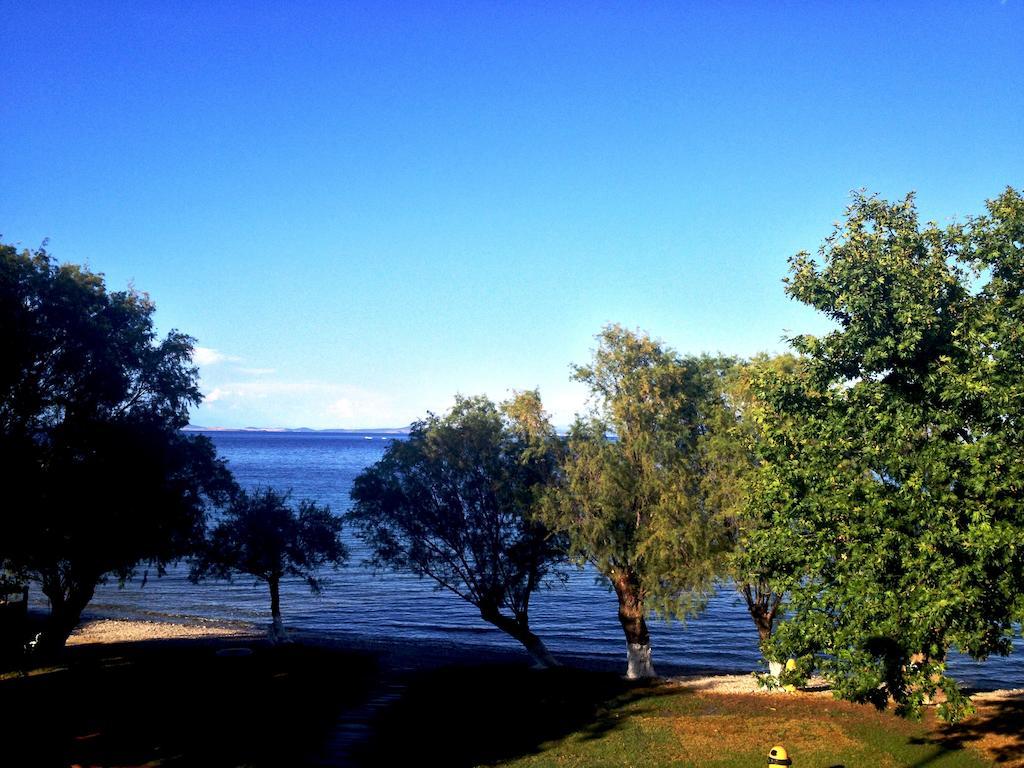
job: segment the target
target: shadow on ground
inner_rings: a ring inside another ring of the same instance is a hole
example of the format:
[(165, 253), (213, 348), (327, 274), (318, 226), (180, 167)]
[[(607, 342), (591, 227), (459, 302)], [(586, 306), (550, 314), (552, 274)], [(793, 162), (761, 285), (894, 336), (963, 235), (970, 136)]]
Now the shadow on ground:
[(482, 665), (474, 668), (450, 667), (412, 675), (402, 699), (378, 715), (372, 726), (372, 736), (355, 754), (357, 765), (368, 766), (419, 764), (428, 757), (442, 755), (447, 768), (480, 765), (535, 754), (548, 742), (581, 731), (583, 740), (596, 740), (620, 726), (626, 717), (620, 710), (630, 704), (630, 716), (643, 715), (643, 699), (673, 695), (666, 687), (626, 682), (619, 675), (566, 668), (538, 671), (514, 665)]
[(926, 741), (952, 750), (968, 745), (981, 746), (992, 758), (995, 765), (1024, 766), (1024, 696), (997, 698), (980, 698), (976, 701), (977, 713), (969, 719), (958, 724), (945, 726), (935, 735)]
[(340, 711), (363, 699), (377, 677), (376, 662), (370, 655), (292, 645), (272, 647), (260, 642), (169, 641), (69, 648), (49, 666), (23, 673), (7, 673), (0, 680), (0, 720), (4, 736), (0, 763), (7, 765), (153, 765), (170, 766), (199, 765), (296, 765), (307, 761), (306, 752), (318, 748), (336, 724)]

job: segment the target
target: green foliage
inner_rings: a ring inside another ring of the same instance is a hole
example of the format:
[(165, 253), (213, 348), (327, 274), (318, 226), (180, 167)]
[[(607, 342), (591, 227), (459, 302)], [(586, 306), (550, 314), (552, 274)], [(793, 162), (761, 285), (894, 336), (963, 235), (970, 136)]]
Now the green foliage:
[(295, 507), (290, 504), (290, 493), (281, 493), (271, 488), (260, 488), (250, 492), (241, 491), (232, 500), (221, 519), (211, 531), (205, 546), (193, 562), (190, 577), (193, 581), (209, 576), (228, 580), (236, 573), (252, 575), (261, 581), (276, 582), (285, 576), (295, 576), (306, 581), (311, 591), (319, 593), (324, 583), (319, 570), (328, 565), (336, 568), (346, 561), (348, 552), (341, 539), (343, 519), (332, 514), (329, 507), (304, 499)]
[(716, 559), (726, 543), (722, 523), (705, 505), (700, 490), (701, 466), (697, 443), (706, 426), (706, 415), (714, 406), (717, 376), (730, 362), (706, 358), (683, 358), (647, 336), (612, 325), (600, 332), (592, 364), (576, 367), (573, 377), (590, 387), (592, 410), (587, 416), (578, 418), (569, 434), (563, 481), (549, 498), (542, 515), (548, 524), (568, 536), (570, 554), (579, 562), (588, 561), (613, 583), (625, 572), (635, 579), (643, 609), (681, 618), (700, 608), (716, 573)]
[(207, 502), (224, 500), (234, 483), (208, 440), (181, 434), (190, 407), (200, 401), (196, 368), (191, 364), (192, 338), (173, 330), (160, 340), (153, 327), (154, 305), (146, 295), (133, 291), (107, 292), (102, 276), (73, 265), (58, 266), (44, 249), (22, 252), (3, 244), (0, 253), (0, 477), (8, 497), (0, 557), (10, 569), (39, 581), (53, 611), (43, 645), (61, 646), (99, 582), (109, 574), (129, 579), (140, 560), (158, 567), (186, 553), (203, 530)]
[(547, 654), (528, 628), (529, 600), (560, 558), (560, 542), (533, 516), (540, 495), (558, 470), (559, 442), (544, 412), (537, 392), (524, 392), (499, 408), (485, 397), (457, 397), (453, 409), (444, 416), (430, 415), (414, 424), (407, 440), (391, 442), (383, 458), (356, 478), (351, 494), (354, 504), (347, 516), (369, 547), (375, 567), (409, 572), (428, 578), (479, 608), (482, 617), (522, 642), (543, 662)]
[(785, 513), (786, 499), (780, 498), (769, 467), (764, 466), (762, 444), (771, 432), (786, 428), (786, 422), (769, 413), (758, 395), (758, 384), (764, 379), (794, 375), (800, 366), (800, 360), (791, 355), (763, 356), (725, 368), (720, 385), (721, 397), (708, 412), (706, 429), (699, 441), (702, 469), (702, 488), (706, 504), (720, 516), (732, 537), (732, 548), (725, 560), (723, 573), (728, 576), (743, 597), (758, 632), (763, 651), (779, 614), (785, 593), (804, 573), (798, 550), (789, 545), (786, 527), (776, 525), (778, 516)]
[(777, 653), (785, 655), (816, 651), (839, 696), (884, 706), (891, 697), (900, 713), (914, 715), (942, 689), (947, 697), (944, 713), (955, 720), (969, 706), (944, 673), (947, 652), (952, 646), (977, 658), (1010, 651), (1013, 621), (1022, 619), (1024, 572), (1024, 417), (1024, 272), (1022, 258), (1024, 203), (1019, 192), (1009, 189), (988, 205), (989, 215), (948, 227), (919, 226), (912, 196), (893, 204), (861, 194), (855, 197), (844, 222), (825, 242), (816, 260), (803, 252), (792, 259), (788, 293), (833, 318), (837, 329), (822, 338), (800, 336), (793, 342), (809, 363), (800, 375), (763, 378), (759, 383), (767, 420), (777, 423), (762, 444), (763, 482), (779, 511), (771, 529), (796, 549), (808, 575), (792, 592), (792, 617), (776, 634)]

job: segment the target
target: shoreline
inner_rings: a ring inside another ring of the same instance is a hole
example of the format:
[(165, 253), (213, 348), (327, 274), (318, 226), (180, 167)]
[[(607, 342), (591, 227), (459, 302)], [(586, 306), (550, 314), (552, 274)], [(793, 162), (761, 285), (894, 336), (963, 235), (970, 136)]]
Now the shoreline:
[[(288, 633), (296, 642), (320, 647), (361, 651), (381, 657), (393, 668), (409, 671), (430, 669), (452, 665), (464, 666), (493, 663), (511, 663), (529, 666), (529, 660), (524, 652), (454, 643), (434, 643), (428, 647), (414, 641), (384, 637), (370, 638), (343, 633), (333, 634), (290, 628)], [(67, 642), (70, 647), (98, 646), (125, 643), (173, 643), (177, 641), (225, 641), (266, 642), (267, 631), (254, 623), (210, 621), (199, 619), (160, 620), (101, 616), (87, 614)], [(750, 673), (738, 674), (724, 670), (718, 671), (701, 669), (666, 675), (663, 679), (666, 683), (694, 688), (703, 692), (728, 694), (785, 695), (782, 691), (759, 688)], [(967, 693), (978, 702), (1024, 697), (1024, 688), (1006, 689), (966, 689)], [(569, 666), (598, 671), (619, 671), (621, 666), (610, 668), (608, 664), (585, 657), (561, 654), (560, 658)], [(831, 695), (827, 684), (822, 679), (812, 679), (807, 687), (799, 691), (805, 695)]]
[[(299, 644), (344, 651), (356, 651), (373, 655), (393, 669), (411, 672), (429, 670), (445, 666), (471, 666), (485, 664), (511, 664), (529, 668), (532, 663), (525, 651), (512, 642), (506, 647), (463, 642), (456, 640), (433, 640), (426, 642), (412, 638), (391, 637), (384, 635), (373, 637), (344, 630), (325, 632), (286, 625), (289, 638)], [(107, 614), (103, 612), (86, 612), (67, 644), (77, 648), (122, 643), (170, 643), (175, 641), (224, 642), (236, 639), (241, 642), (267, 642), (267, 625), (240, 621), (207, 620), (198, 617), (150, 618)], [(751, 692), (766, 692), (756, 688), (750, 673), (731, 669), (717, 669), (702, 665), (656, 664), (665, 681), (724, 679), (743, 680)], [(621, 659), (562, 652), (555, 656), (566, 667), (591, 671), (621, 674), (625, 666), (625, 652)]]
[(156, 641), (240, 638), (257, 639), (262, 635), (256, 627), (228, 626), (220, 622), (179, 622), (152, 620), (112, 618), (96, 616), (85, 618), (68, 638), (67, 646), (75, 646)]

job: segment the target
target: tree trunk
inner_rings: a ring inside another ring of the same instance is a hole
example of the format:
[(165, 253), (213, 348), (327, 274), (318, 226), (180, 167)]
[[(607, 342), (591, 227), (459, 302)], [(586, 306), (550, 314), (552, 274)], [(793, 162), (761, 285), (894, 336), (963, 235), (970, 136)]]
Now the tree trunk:
[(268, 630), (268, 637), (271, 643), (289, 642), (289, 638), (282, 621), (280, 607), (279, 582), (279, 577), (270, 577), (268, 581), (271, 599), (271, 604), (272, 622)]
[(77, 626), (83, 611), (93, 597), (96, 581), (85, 584), (79, 584), (67, 579), (63, 583), (60, 576), (54, 575), (42, 578), (42, 590), (50, 602), (50, 614), (35, 646), (36, 651), (45, 655), (51, 655), (61, 650), (65, 645), (68, 638)]
[(748, 611), (757, 629), (759, 641), (759, 648), (769, 663), (769, 667), (771, 674), (777, 677), (781, 670), (781, 662), (768, 657), (768, 643), (772, 634), (775, 616), (782, 599), (782, 595), (776, 595), (769, 590), (764, 589), (760, 586), (752, 588), (750, 584), (744, 584), (740, 591), (744, 596)]
[(774, 616), (764, 611), (761, 606), (748, 606), (758, 633), (759, 643), (759, 647), (763, 654), (767, 655), (766, 651), (773, 629), (773, 620)]
[(653, 678), (657, 676), (652, 663), (649, 631), (646, 623), (644, 600), (637, 575), (631, 569), (613, 570), (611, 580), (618, 599), (618, 616), (624, 632), (627, 646), (627, 666), (626, 677), (630, 679)]
[(529, 630), (527, 619), (518, 620), (510, 618), (500, 613), (499, 609), (481, 607), (481, 617), (521, 643), (533, 660), (535, 668), (545, 669), (560, 666), (559, 662), (552, 656), (541, 639)]

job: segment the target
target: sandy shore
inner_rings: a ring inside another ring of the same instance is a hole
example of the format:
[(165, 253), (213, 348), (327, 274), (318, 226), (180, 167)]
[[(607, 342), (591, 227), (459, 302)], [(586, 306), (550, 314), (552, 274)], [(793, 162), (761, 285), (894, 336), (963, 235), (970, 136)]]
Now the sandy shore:
[[(731, 694), (788, 695), (784, 690), (759, 687), (753, 675), (735, 675), (723, 674), (706, 676), (681, 676), (670, 678), (669, 682), (676, 685), (703, 692)], [(990, 703), (1024, 698), (1024, 689), (1002, 689), (989, 691), (971, 691), (970, 695), (975, 704)], [(822, 678), (811, 678), (806, 685), (798, 690), (801, 695), (816, 695), (832, 697), (828, 682)]]
[[(752, 674), (741, 675), (729, 674), (719, 675), (689, 676), (680, 676), (669, 678), (671, 684), (702, 692), (732, 694), (784, 695), (788, 693), (780, 688), (771, 689), (764, 687), (760, 687)], [(831, 695), (826, 682), (819, 678), (809, 680), (807, 686), (800, 689), (800, 693), (813, 695), (824, 694)]]
[(77, 645), (185, 639), (225, 638), (230, 637), (259, 637), (263, 634), (252, 627), (193, 623), (189, 624), (138, 620), (106, 619), (85, 620), (68, 639), (67, 645)]

